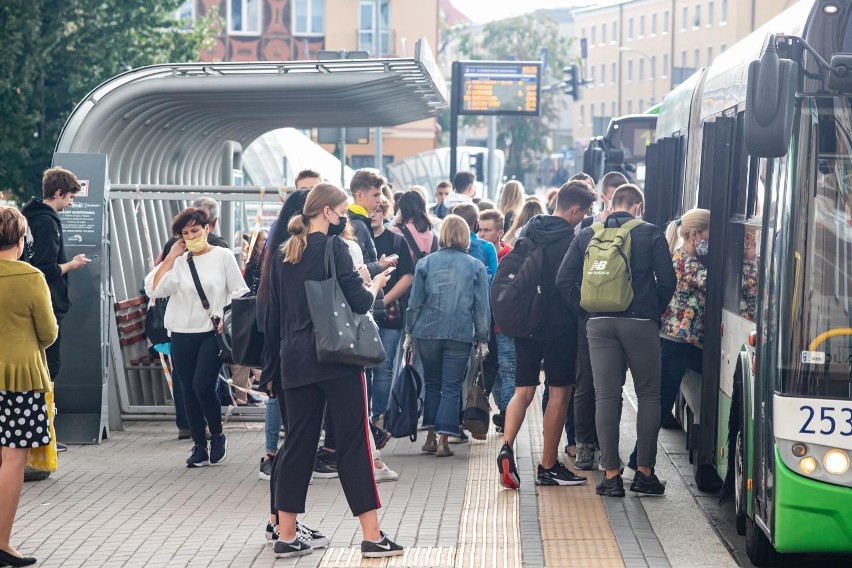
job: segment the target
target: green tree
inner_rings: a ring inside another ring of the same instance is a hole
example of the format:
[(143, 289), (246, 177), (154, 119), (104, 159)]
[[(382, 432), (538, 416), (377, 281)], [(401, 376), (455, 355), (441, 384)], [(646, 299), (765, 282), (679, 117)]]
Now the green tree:
[[(548, 52), (548, 66), (543, 72), (543, 85), (560, 81), (565, 67), (570, 60), (570, 47), (572, 39), (561, 36), (557, 22), (541, 11), (487, 24), (480, 30), (473, 28), (454, 29), (449, 32), (455, 36), (458, 43), (457, 54), (461, 59), (484, 60), (499, 60), (514, 59), (524, 61), (536, 61), (540, 59), (541, 48), (546, 48)], [(540, 117), (512, 116), (498, 118), (498, 146), (506, 151), (506, 173), (520, 177), (525, 173), (537, 170), (537, 158), (549, 151), (548, 144), (552, 127), (566, 102), (566, 96), (560, 88), (542, 93), (541, 102), (542, 113)]]
[(41, 172), (50, 165), (55, 144), (66, 120), (76, 104), (101, 83), (127, 70), (157, 63), (197, 61), (201, 49), (208, 47), (218, 33), (218, 13), (202, 18), (190, 29), (176, 19), (176, 11), (183, 0), (6, 0), (0, 3), (0, 33), (4, 39), (0, 47), (0, 190), (9, 190), (20, 198), (39, 192)]

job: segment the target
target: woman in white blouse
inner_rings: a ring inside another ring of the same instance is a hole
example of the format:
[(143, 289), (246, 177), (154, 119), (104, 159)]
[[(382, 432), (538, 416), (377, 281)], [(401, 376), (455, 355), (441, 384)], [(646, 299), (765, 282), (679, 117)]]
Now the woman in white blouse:
[[(167, 256), (145, 279), (146, 294), (152, 298), (170, 297), (165, 316), (165, 326), (170, 332), (172, 358), (183, 394), (194, 447), (186, 463), (190, 469), (223, 462), (227, 454), (227, 441), (222, 431), (221, 407), (217, 392), (217, 383), (220, 365), (215, 335), (220, 330), (224, 310), (233, 297), (240, 297), (249, 291), (233, 254), (230, 250), (210, 245), (206, 239), (210, 231), (208, 215), (203, 209), (187, 208), (175, 217), (172, 227), (173, 234), (180, 237)], [(192, 276), (191, 265), (194, 265), (208, 305), (204, 306)], [(209, 428), (211, 439), (208, 453), (205, 427)]]

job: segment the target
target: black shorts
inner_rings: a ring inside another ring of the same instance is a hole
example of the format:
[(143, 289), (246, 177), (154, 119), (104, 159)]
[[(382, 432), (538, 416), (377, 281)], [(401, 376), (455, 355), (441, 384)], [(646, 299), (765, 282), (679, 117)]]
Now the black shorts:
[(516, 356), (516, 387), (531, 386), (538, 386), (540, 373), (542, 366), (542, 359), (546, 379), (549, 385), (555, 387), (565, 387), (574, 385), (576, 380), (577, 340), (577, 333), (568, 333), (551, 340), (541, 340), (526, 338), (515, 338)]

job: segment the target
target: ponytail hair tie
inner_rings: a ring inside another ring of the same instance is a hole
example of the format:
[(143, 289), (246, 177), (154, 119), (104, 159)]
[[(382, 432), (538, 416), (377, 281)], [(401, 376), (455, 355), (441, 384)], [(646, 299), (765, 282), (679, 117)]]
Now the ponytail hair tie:
[(680, 227), (682, 223), (682, 218), (680, 217), (678, 217), (675, 221), (677, 227)]

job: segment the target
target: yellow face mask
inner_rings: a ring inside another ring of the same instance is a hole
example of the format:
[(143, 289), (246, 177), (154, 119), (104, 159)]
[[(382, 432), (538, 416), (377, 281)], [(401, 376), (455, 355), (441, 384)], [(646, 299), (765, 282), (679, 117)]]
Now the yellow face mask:
[(203, 234), (196, 238), (185, 240), (185, 243), (188, 250), (193, 253), (198, 253), (204, 250), (207, 245), (207, 234)]

